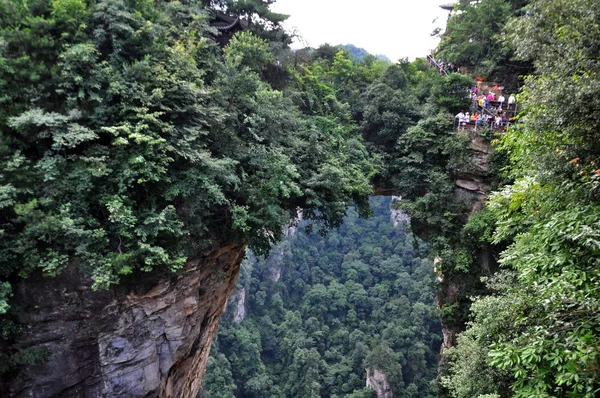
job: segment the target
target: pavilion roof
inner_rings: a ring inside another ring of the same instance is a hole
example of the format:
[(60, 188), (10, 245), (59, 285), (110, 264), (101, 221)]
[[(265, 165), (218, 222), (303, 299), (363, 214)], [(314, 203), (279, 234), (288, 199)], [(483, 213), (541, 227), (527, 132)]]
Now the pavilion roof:
[(223, 13), (217, 12), (215, 15), (215, 20), (210, 24), (215, 28), (220, 31), (227, 31), (232, 29), (239, 25), (242, 28), (247, 28), (248, 24), (248, 21), (244, 19), (239, 16), (233, 16), (227, 15)]

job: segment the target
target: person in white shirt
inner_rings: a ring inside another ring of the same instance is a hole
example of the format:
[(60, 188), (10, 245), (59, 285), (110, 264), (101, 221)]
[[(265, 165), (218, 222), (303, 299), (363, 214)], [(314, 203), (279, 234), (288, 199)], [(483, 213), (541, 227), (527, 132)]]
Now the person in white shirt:
[(503, 94), (500, 94), (499, 99), (498, 97), (499, 107), (502, 108), (503, 108), (503, 105), (505, 101), (505, 96), (504, 98)]
[(509, 98), (508, 99), (508, 106), (509, 110), (512, 106), (514, 106), (516, 102), (516, 96), (515, 98), (514, 94), (510, 94)]

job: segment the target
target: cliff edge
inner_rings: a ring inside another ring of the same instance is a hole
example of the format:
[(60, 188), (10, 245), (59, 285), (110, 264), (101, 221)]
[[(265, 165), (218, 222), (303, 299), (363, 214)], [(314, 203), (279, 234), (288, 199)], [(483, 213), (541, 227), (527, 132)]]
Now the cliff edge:
[(0, 382), (0, 395), (4, 397), (120, 397), (124, 398), (159, 397), (195, 398), (198, 393), (208, 357), (211, 342), (218, 329), (218, 321), (224, 310), (229, 296), (235, 287), (246, 245), (239, 242), (219, 244), (207, 249), (202, 257), (188, 262), (182, 272), (175, 276), (152, 282), (131, 284), (126, 292), (122, 287), (107, 291), (92, 291), (90, 280), (74, 267), (51, 279), (36, 275), (20, 281), (15, 290), (15, 302), (23, 308), (16, 322), (25, 330), (11, 345), (12, 350), (34, 349), (43, 353), (42, 359), (32, 366), (24, 366), (18, 373), (5, 375)]

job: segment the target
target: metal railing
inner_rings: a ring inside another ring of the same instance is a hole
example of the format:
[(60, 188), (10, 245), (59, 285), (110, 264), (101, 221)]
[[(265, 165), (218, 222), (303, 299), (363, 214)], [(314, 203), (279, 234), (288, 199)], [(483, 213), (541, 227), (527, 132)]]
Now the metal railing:
[[(494, 113), (488, 109), (484, 108), (480, 109), (479, 106), (477, 109), (482, 111), (478, 119), (473, 123), (473, 120), (463, 121), (459, 120), (459, 118), (455, 118), (455, 127), (458, 131), (467, 129), (472, 127), (472, 130), (476, 132), (480, 128), (486, 128), (488, 127), (494, 130), (500, 130), (509, 127), (512, 123), (510, 118), (507, 118), (506, 121), (499, 125), (496, 123), (496, 119), (497, 115), (494, 115)], [(482, 114), (487, 114), (490, 119), (484, 123), (479, 119), (484, 115)]]
[(441, 65), (437, 63), (432, 55), (427, 55), (426, 59), (430, 65), (438, 70), (441, 75), (446, 76), (447, 76), (448, 73), (447, 72)]

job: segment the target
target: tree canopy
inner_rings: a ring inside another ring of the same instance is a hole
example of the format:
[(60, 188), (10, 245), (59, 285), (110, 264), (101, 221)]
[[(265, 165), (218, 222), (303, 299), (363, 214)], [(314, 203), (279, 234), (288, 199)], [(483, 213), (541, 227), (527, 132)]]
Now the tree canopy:
[[(366, 203), (375, 166), (360, 137), (349, 129), (327, 128), (322, 118), (304, 113), (291, 97), (271, 87), (263, 76), (264, 69), (275, 62), (266, 41), (249, 32), (241, 32), (222, 52), (213, 40), (203, 1), (167, 2), (104, 0), (90, 3), (78, 0), (30, 0), (19, 2), (0, 0), (0, 85), (2, 92), (0, 116), (1, 208), (0, 274), (4, 280), (38, 270), (53, 276), (69, 265), (78, 265), (91, 272), (96, 287), (118, 283), (120, 276), (132, 273), (178, 269), (211, 239), (246, 239), (257, 250), (265, 249), (281, 236), (281, 227), (301, 206), (309, 209), (306, 216), (332, 226), (341, 220), (349, 203)], [(3, 282), (2, 297), (9, 295), (9, 285)], [(249, 1), (247, 7), (259, 6)]]
[(492, 194), (487, 206), (494, 228), (492, 241), (506, 247), (500, 259), (503, 270), (487, 282), (492, 295), (479, 297), (472, 306), (473, 321), (459, 339), (450, 373), (444, 382), (453, 398), (491, 395), (504, 397), (596, 397), (600, 391), (599, 314), (600, 205), (598, 192), (600, 181), (598, 136), (600, 111), (594, 89), (600, 82), (600, 65), (598, 61), (600, 38), (597, 21), (600, 16), (600, 4), (589, 0), (559, 1), (530, 1), (528, 14), (508, 22), (506, 33), (517, 57), (534, 63), (536, 73), (527, 78), (519, 99), (524, 103), (522, 123), (500, 138), (499, 147), (511, 160), (506, 171), (514, 181)]
[[(484, 141), (494, 137), (492, 191), (482, 212), (474, 213), (456, 193), (455, 179), (474, 165), (467, 148), (475, 134), (453, 129), (453, 114), (467, 107), (472, 78), (455, 72), (443, 77), (423, 60), (390, 63), (369, 55), (354, 58), (348, 48), (328, 45), (291, 52), (288, 34), (280, 27), (286, 16), (271, 12), (272, 0), (197, 0), (175, 1), (131, 0), (0, 0), (0, 315), (10, 314), (11, 283), (36, 272), (55, 277), (67, 267), (79, 267), (89, 275), (95, 288), (106, 288), (137, 272), (176, 273), (211, 242), (227, 240), (246, 241), (259, 256), (283, 238), (282, 226), (302, 212), (307, 227), (342, 228), (329, 236), (297, 235), (303, 244), (285, 264), (291, 277), (278, 284), (263, 278), (268, 266), (252, 260), (243, 280), (249, 292), (253, 318), (247, 325), (226, 329), (211, 362), (210, 394), (229, 397), (240, 389), (249, 396), (263, 396), (270, 388), (280, 396), (369, 396), (362, 387), (362, 368), (372, 366), (385, 371), (394, 390), (406, 396), (432, 396), (433, 388), (419, 378), (431, 375), (435, 327), (428, 276), (432, 265), (412, 256), (423, 247), (410, 245), (402, 233), (386, 231), (403, 242), (396, 244), (362, 227), (386, 228), (355, 217), (370, 214), (368, 198), (374, 187), (394, 190), (403, 196), (401, 206), (410, 213), (413, 228), (441, 259), (435, 271), (464, 285), (453, 303), (440, 302), (444, 325), (467, 328), (450, 354), (441, 394), (456, 397), (595, 397), (599, 394), (600, 232), (600, 99), (600, 3), (595, 0), (459, 0), (435, 55), (487, 77), (533, 70), (519, 94), (520, 123), (503, 134), (477, 132)], [(244, 18), (250, 24), (220, 48), (210, 22), (219, 12)], [(501, 271), (481, 282), (480, 254), (498, 254)], [(19, 364), (18, 359), (0, 353), (0, 372)], [(6, 318), (1, 323), (3, 339), (17, 331)]]
[(441, 341), (437, 310), (434, 304), (435, 289), (432, 261), (424, 258), (425, 246), (409, 233), (409, 223), (402, 223), (394, 227), (390, 219), (391, 197), (372, 198), (373, 217), (361, 219), (355, 210), (351, 210), (339, 228), (325, 236), (305, 232), (306, 223), (302, 223), (265, 259), (256, 258), (251, 252), (243, 264), (237, 292), (233, 295), (213, 347), (201, 397), (211, 398), (222, 397), (373, 397), (374, 392), (364, 388), (368, 370), (376, 369), (384, 374), (395, 396), (412, 397), (434, 397), (437, 355)]
[[(441, 36), (441, 41), (436, 50), (437, 57), (447, 62), (467, 67), (476, 75), (489, 76), (495, 72), (505, 76), (503, 70), (512, 68), (508, 65), (513, 64), (511, 47), (507, 46), (502, 36), (503, 29), (510, 18), (524, 12), (524, 7), (528, 4), (529, 0), (482, 0), (478, 1), (460, 0), (454, 6), (454, 11), (448, 22), (446, 30)], [(526, 71), (520, 70), (520, 74)]]

